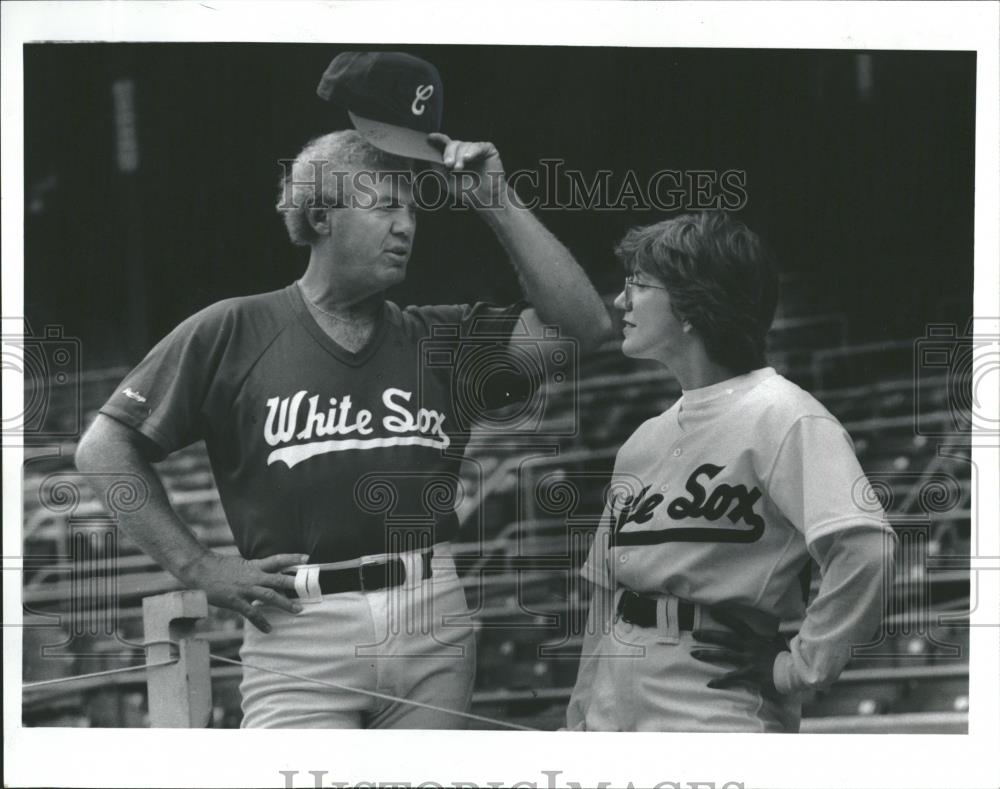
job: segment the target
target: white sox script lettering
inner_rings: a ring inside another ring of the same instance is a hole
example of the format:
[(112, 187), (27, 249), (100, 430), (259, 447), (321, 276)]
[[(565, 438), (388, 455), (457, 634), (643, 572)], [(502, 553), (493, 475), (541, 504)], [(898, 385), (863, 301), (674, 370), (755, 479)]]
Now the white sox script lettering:
[(765, 522), (753, 507), (763, 497), (759, 487), (748, 488), (745, 484), (719, 484), (710, 492), (701, 484), (700, 479), (714, 480), (726, 467), (706, 463), (699, 466), (691, 473), (685, 486), (690, 498), (677, 497), (667, 505), (666, 513), (673, 522), (693, 519), (714, 522), (726, 516), (734, 527), (742, 520), (750, 529), (707, 526), (678, 527), (624, 532), (623, 527), (631, 522), (642, 524), (651, 520), (657, 507), (666, 500), (662, 494), (656, 493), (646, 498), (651, 486), (646, 486), (637, 495), (625, 499), (617, 517), (612, 506), (610, 515), (611, 545), (624, 546), (661, 544), (667, 542), (724, 542), (747, 543), (758, 541), (764, 533)]
[(267, 465), (282, 461), (290, 468), (303, 461), (321, 454), (354, 449), (366, 450), (384, 447), (414, 445), (445, 449), (452, 443), (442, 427), (447, 416), (432, 409), (419, 408), (414, 412), (407, 407), (413, 393), (396, 388), (386, 388), (382, 395), (382, 404), (388, 412), (381, 420), (382, 429), (396, 435), (384, 437), (317, 440), (328, 436), (369, 436), (375, 431), (371, 426), (373, 415), (369, 409), (359, 409), (352, 415), (353, 403), (350, 395), (329, 398), (329, 409), (321, 410), (319, 395), (309, 396), (304, 428), (298, 431), (300, 409), (308, 394), (304, 389), (289, 397), (273, 397), (266, 400), (267, 414), (264, 429), (264, 438), (268, 445), (275, 448), (268, 456)]

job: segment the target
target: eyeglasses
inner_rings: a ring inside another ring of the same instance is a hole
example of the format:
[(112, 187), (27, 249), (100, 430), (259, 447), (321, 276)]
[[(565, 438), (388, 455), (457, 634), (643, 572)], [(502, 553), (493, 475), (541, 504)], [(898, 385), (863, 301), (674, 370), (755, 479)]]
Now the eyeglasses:
[(626, 304), (630, 304), (632, 300), (632, 288), (650, 288), (664, 290), (668, 290), (666, 287), (647, 283), (639, 282), (634, 279), (634, 275), (626, 276), (624, 283), (624, 295)]

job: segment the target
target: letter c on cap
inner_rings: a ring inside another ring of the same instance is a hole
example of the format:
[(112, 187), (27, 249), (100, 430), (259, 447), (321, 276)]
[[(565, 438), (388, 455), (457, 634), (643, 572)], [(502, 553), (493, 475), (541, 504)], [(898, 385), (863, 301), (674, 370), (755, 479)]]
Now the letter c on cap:
[(433, 94), (434, 90), (434, 85), (418, 85), (416, 89), (415, 98), (411, 106), (411, 110), (413, 114), (418, 116), (423, 114), (425, 110), (425, 106), (423, 102), (427, 102)]

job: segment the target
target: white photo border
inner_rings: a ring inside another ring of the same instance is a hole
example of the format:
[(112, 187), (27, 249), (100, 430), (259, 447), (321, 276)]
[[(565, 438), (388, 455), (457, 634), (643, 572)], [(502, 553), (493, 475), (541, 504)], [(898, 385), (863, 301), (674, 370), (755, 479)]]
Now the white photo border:
[[(978, 559), (973, 571), (978, 605), (972, 615), (969, 735), (808, 735), (784, 736), (485, 732), (132, 730), (40, 729), (21, 728), (20, 574), (4, 571), (4, 718), (5, 786), (285, 786), (281, 770), (298, 771), (294, 786), (313, 786), (309, 770), (326, 771), (324, 787), (336, 781), (365, 785), (402, 781), (484, 786), (535, 782), (538, 787), (579, 785), (654, 786), (660, 782), (739, 784), (749, 789), (768, 787), (983, 787), (1000, 785), (996, 743), (1000, 741), (1000, 534), (997, 520), (998, 441), (973, 448), (979, 483)], [(34, 41), (129, 41), (471, 44), (977, 51), (976, 93), (975, 316), (1000, 316), (998, 277), (1000, 161), (998, 54), (999, 5), (992, 3), (653, 3), (599, 2), (509, 3), (207, 2), (114, 2), (4, 3), (2, 7), (2, 199), (3, 316), (23, 316), (23, 43)], [(3, 463), (4, 570), (21, 551), (21, 449), (5, 445)], [(4, 371), (4, 411), (20, 413), (21, 379)], [(982, 406), (997, 414), (996, 400)]]

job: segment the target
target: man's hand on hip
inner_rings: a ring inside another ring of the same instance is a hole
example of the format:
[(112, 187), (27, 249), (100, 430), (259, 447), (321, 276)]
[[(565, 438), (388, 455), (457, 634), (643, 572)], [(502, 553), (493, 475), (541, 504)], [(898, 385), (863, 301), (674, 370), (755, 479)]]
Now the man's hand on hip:
[(308, 557), (298, 554), (280, 554), (261, 559), (249, 560), (239, 557), (221, 555), (209, 550), (183, 570), (179, 579), (187, 586), (205, 591), (209, 602), (213, 605), (231, 610), (243, 615), (259, 630), (270, 633), (271, 626), (261, 612), (263, 605), (271, 605), (292, 613), (301, 613), (302, 606), (285, 595), (284, 591), (295, 591), (294, 576), (282, 573), (286, 568), (309, 561)]

